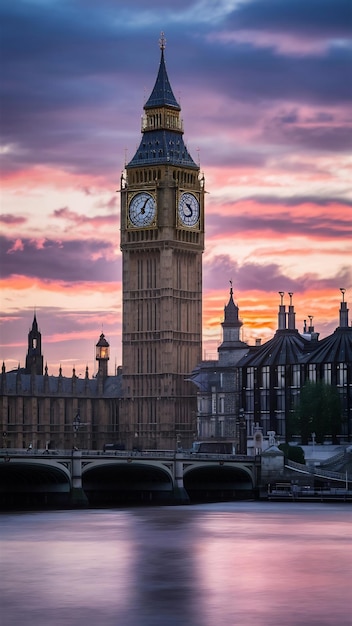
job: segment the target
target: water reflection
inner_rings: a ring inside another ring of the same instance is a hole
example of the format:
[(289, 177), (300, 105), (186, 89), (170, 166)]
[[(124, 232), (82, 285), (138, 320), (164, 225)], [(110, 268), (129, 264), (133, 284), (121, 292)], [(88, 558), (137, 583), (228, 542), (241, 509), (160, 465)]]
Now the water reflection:
[(201, 621), (197, 610), (203, 599), (195, 569), (194, 552), (194, 540), (196, 533), (194, 517), (187, 508), (183, 509), (177, 508), (140, 510), (138, 516), (139, 521), (143, 529), (138, 549), (138, 559), (135, 570), (137, 594), (137, 604), (141, 610), (136, 623), (140, 626), (148, 626), (153, 624), (157, 626), (177, 626), (181, 624), (200, 625)]
[(248, 502), (182, 507), (164, 507), (117, 510), (11, 514), (1, 516), (1, 552), (3, 579), (0, 588), (3, 623), (9, 626), (29, 623), (38, 626), (87, 626), (98, 624), (102, 626), (254, 626), (309, 626), (351, 626), (352, 602), (350, 589), (352, 544), (351, 533), (352, 505), (253, 503)]

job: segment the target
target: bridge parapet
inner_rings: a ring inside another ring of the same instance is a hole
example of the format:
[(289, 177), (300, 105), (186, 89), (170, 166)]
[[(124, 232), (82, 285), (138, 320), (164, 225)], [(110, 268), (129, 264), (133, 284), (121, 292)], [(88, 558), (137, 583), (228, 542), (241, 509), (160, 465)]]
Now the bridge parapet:
[(202, 460), (222, 460), (238, 462), (242, 461), (254, 463), (255, 457), (246, 455), (203, 453), (196, 453), (188, 451), (158, 450), (133, 451), (127, 450), (113, 450), (105, 451), (85, 449), (74, 450), (70, 449), (41, 450), (33, 449), (28, 450), (20, 448), (2, 448), (0, 451), (0, 456), (7, 455), (7, 456), (40, 457), (65, 457), (80, 456), (83, 458), (130, 458), (151, 459), (155, 458), (162, 459), (173, 459)]
[[(126, 451), (64, 450), (46, 451), (15, 449), (1, 449), (0, 454), (0, 472), (6, 485), (7, 476), (20, 476), (24, 487), (31, 484), (31, 475), (34, 483), (40, 467), (40, 475), (43, 485), (50, 485), (53, 492), (58, 488), (53, 484), (64, 471), (67, 488), (71, 491), (71, 502), (77, 505), (86, 503), (89, 492), (97, 494), (110, 489), (114, 492), (120, 489), (134, 493), (138, 490), (155, 494), (168, 493), (173, 503), (185, 503), (189, 501), (189, 496), (185, 486), (185, 479), (188, 486), (194, 490), (204, 490), (202, 484), (216, 491), (216, 485), (221, 483), (221, 489), (236, 491), (243, 489), (250, 490), (256, 488), (256, 474), (257, 466), (255, 458), (243, 455), (211, 454), (169, 451)], [(3, 486), (3, 493), (8, 487)]]

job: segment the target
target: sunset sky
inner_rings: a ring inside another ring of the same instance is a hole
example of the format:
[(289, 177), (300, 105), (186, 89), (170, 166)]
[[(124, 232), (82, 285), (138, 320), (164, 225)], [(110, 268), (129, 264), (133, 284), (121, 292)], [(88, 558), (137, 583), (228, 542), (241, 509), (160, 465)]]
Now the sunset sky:
[(203, 257), (203, 358), (214, 358), (222, 336), (223, 309), (228, 300), (230, 279), (243, 323), (243, 341), (269, 340), (277, 328), (278, 291), (292, 292), (298, 330), (310, 314), (321, 339), (337, 328), (341, 286), (346, 289), (346, 298), (352, 310), (352, 203), (351, 182), (352, 20), (350, 0), (178, 0), (170, 3), (163, 0), (2, 0), (0, 8), (1, 36), (1, 140), (2, 180), (1, 209), (1, 357), (8, 370), (24, 364), (27, 348), (27, 334), (36, 313), (49, 374), (57, 375), (60, 363), (65, 374), (83, 375), (87, 364), (91, 375), (95, 372), (95, 345), (102, 330), (111, 346), (110, 374), (121, 361), (121, 255), (119, 247), (119, 185), (124, 163), (132, 158), (139, 143), (142, 108), (154, 85), (160, 61), (159, 36), (165, 31), (167, 72), (175, 95), (181, 105), (187, 146), (206, 178), (206, 247)]

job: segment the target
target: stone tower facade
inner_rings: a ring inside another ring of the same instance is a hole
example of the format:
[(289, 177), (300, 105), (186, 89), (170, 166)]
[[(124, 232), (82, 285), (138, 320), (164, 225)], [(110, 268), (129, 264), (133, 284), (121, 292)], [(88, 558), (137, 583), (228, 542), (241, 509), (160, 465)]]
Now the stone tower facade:
[(123, 261), (123, 334), (122, 383), (123, 396), (120, 408), (120, 434), (127, 447), (175, 449), (176, 442), (188, 447), (192, 439), (196, 414), (196, 397), (194, 386), (187, 380), (192, 370), (201, 359), (202, 325), (202, 253), (204, 249), (204, 179), (184, 144), (180, 105), (176, 101), (167, 74), (164, 56), (165, 40), (163, 34), (160, 41), (161, 55), (159, 70), (154, 88), (144, 107), (142, 122), (142, 139), (135, 155), (127, 165), (121, 180), (121, 246)]

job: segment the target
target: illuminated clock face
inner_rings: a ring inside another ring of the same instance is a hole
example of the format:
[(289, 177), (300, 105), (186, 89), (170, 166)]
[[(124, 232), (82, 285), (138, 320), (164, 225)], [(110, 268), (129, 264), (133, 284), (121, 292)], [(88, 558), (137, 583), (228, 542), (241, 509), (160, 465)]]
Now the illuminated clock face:
[(196, 225), (199, 219), (199, 203), (197, 199), (193, 194), (189, 193), (183, 193), (179, 199), (178, 210), (180, 220), (184, 226), (192, 226)]
[(155, 200), (151, 194), (145, 192), (141, 192), (136, 194), (132, 199), (129, 206), (129, 219), (133, 226), (138, 227), (144, 227), (148, 226), (153, 223), (156, 213), (156, 205)]

